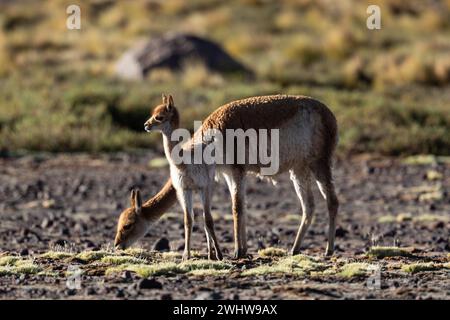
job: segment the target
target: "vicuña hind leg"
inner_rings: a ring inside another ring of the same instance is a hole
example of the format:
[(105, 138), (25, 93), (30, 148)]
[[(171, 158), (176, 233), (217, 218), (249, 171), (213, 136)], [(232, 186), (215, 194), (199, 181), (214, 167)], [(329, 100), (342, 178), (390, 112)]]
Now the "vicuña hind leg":
[(334, 184), (333, 184), (331, 168), (328, 164), (324, 164), (317, 169), (315, 173), (317, 183), (320, 191), (323, 196), (327, 202), (329, 217), (328, 243), (326, 250), (326, 256), (330, 256), (334, 253), (334, 249), (336, 222), (339, 204), (338, 199), (335, 192)]
[(301, 204), (303, 214), (301, 223), (293, 246), (290, 252), (294, 255), (299, 253), (301, 245), (308, 228), (312, 221), (314, 210), (314, 199), (313, 194), (311, 188), (311, 175), (309, 170), (299, 169), (295, 169), (290, 171), (291, 175), (291, 179), (294, 185), (294, 187)]
[[(214, 224), (210, 209), (211, 209), (211, 188), (206, 188), (201, 195), (202, 201), (203, 202), (204, 216), (205, 231), (207, 239), (208, 249), (208, 258), (214, 260), (216, 259), (221, 261), (223, 257), (215, 234), (214, 228)], [(215, 252), (214, 256), (213, 248)]]

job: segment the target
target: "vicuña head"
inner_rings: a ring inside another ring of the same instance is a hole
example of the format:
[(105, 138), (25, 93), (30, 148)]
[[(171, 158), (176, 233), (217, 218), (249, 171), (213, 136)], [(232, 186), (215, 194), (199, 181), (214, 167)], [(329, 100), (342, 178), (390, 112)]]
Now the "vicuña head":
[(117, 230), (114, 244), (116, 249), (125, 249), (129, 247), (144, 236), (151, 224), (160, 218), (176, 201), (176, 192), (172, 185), (170, 177), (163, 188), (153, 197), (144, 203), (142, 204), (141, 196), (139, 190), (132, 190), (130, 200), (132, 206), (124, 210), (120, 215), (117, 226)]
[(128, 247), (136, 241), (145, 235), (148, 225), (142, 214), (142, 202), (139, 190), (134, 190), (134, 188), (131, 192), (130, 202), (131, 200), (131, 207), (124, 210), (120, 216), (117, 227), (117, 231), (114, 244), (117, 249), (124, 249)]
[(147, 132), (149, 132), (153, 130), (165, 132), (178, 128), (179, 124), (179, 115), (177, 110), (174, 104), (173, 97), (170, 95), (166, 96), (164, 93), (162, 96), (162, 104), (155, 107), (150, 118), (146, 121), (144, 125)]

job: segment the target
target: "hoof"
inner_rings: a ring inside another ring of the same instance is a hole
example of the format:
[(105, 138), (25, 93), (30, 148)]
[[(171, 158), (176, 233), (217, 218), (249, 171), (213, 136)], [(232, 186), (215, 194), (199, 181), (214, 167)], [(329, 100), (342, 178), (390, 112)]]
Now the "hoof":
[(234, 252), (234, 254), (233, 259), (237, 260), (239, 259), (246, 258), (247, 256), (246, 252), (245, 252), (241, 250), (238, 250)]
[(215, 258), (219, 261), (223, 260), (223, 256), (221, 252), (220, 251), (216, 251), (216, 253)]
[(184, 252), (182, 256), (182, 261), (186, 261), (190, 259), (190, 253), (188, 252)]

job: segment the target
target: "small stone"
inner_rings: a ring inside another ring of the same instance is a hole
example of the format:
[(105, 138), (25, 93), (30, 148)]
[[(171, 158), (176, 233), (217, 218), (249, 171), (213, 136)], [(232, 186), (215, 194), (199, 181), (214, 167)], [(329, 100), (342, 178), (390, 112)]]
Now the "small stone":
[(153, 250), (158, 251), (170, 251), (170, 244), (168, 239), (164, 237), (163, 237), (156, 241), (156, 242), (153, 247)]
[(172, 295), (170, 293), (166, 293), (161, 295), (161, 300), (173, 300)]
[(348, 231), (343, 228), (340, 226), (339, 225), (336, 229), (336, 234), (335, 232), (336, 237), (345, 237), (348, 232)]
[(94, 288), (90, 287), (87, 289), (87, 295), (96, 295), (97, 293), (97, 292)]
[(123, 289), (118, 289), (117, 294), (116, 292), (116, 296), (117, 298), (121, 298), (125, 297), (125, 293), (124, 293)]
[(437, 229), (440, 229), (445, 227), (445, 223), (443, 221), (439, 221), (435, 223), (433, 227)]
[(76, 289), (67, 289), (66, 292), (67, 295), (71, 296), (76, 295), (77, 291)]
[(64, 246), (68, 245), (68, 241), (67, 241), (63, 239), (59, 239), (55, 241), (54, 240), (53, 245), (58, 246), (64, 247)]
[(146, 278), (148, 279), (143, 279), (139, 281), (138, 285), (139, 289), (162, 289), (162, 284), (158, 281), (153, 278)]
[(20, 253), (21, 256), (25, 256), (29, 255), (29, 250), (25, 248), (21, 250)]
[(132, 275), (130, 271), (127, 270), (125, 271), (121, 274), (121, 278), (124, 279), (126, 279), (127, 280), (132, 278)]

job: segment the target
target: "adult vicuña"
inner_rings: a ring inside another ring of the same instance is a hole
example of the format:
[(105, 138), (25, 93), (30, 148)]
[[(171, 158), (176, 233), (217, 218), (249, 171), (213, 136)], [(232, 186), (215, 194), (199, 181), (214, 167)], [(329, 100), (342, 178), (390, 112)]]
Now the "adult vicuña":
[[(336, 219), (338, 210), (338, 200), (335, 192), (332, 175), (332, 157), (337, 144), (337, 124), (333, 113), (322, 103), (309, 97), (288, 95), (274, 95), (249, 98), (232, 102), (221, 107), (207, 117), (195, 134), (213, 129), (223, 132), (227, 129), (279, 129), (279, 169), (277, 174), (289, 171), (294, 187), (302, 208), (303, 216), (291, 251), (292, 255), (299, 253), (302, 241), (311, 222), (314, 211), (314, 201), (311, 182), (316, 181), (323, 196), (327, 202), (329, 221), (328, 240), (326, 255), (332, 255), (334, 247)], [(138, 210), (134, 207), (124, 210), (120, 217), (115, 242), (116, 248), (126, 248), (143, 236), (151, 223), (163, 215), (165, 210), (175, 202), (176, 189), (169, 178), (163, 189)], [(259, 173), (261, 164), (216, 164), (215, 173), (224, 175), (231, 195), (234, 230), (235, 258), (244, 257), (247, 251), (245, 205), (245, 183), (247, 173)], [(178, 112), (170, 99), (163, 99), (163, 104), (156, 107), (146, 125), (154, 125), (176, 127), (179, 122)], [(184, 207), (186, 221), (192, 220)], [(168, 148), (171, 142), (164, 139)], [(188, 234), (190, 225), (185, 228)]]

